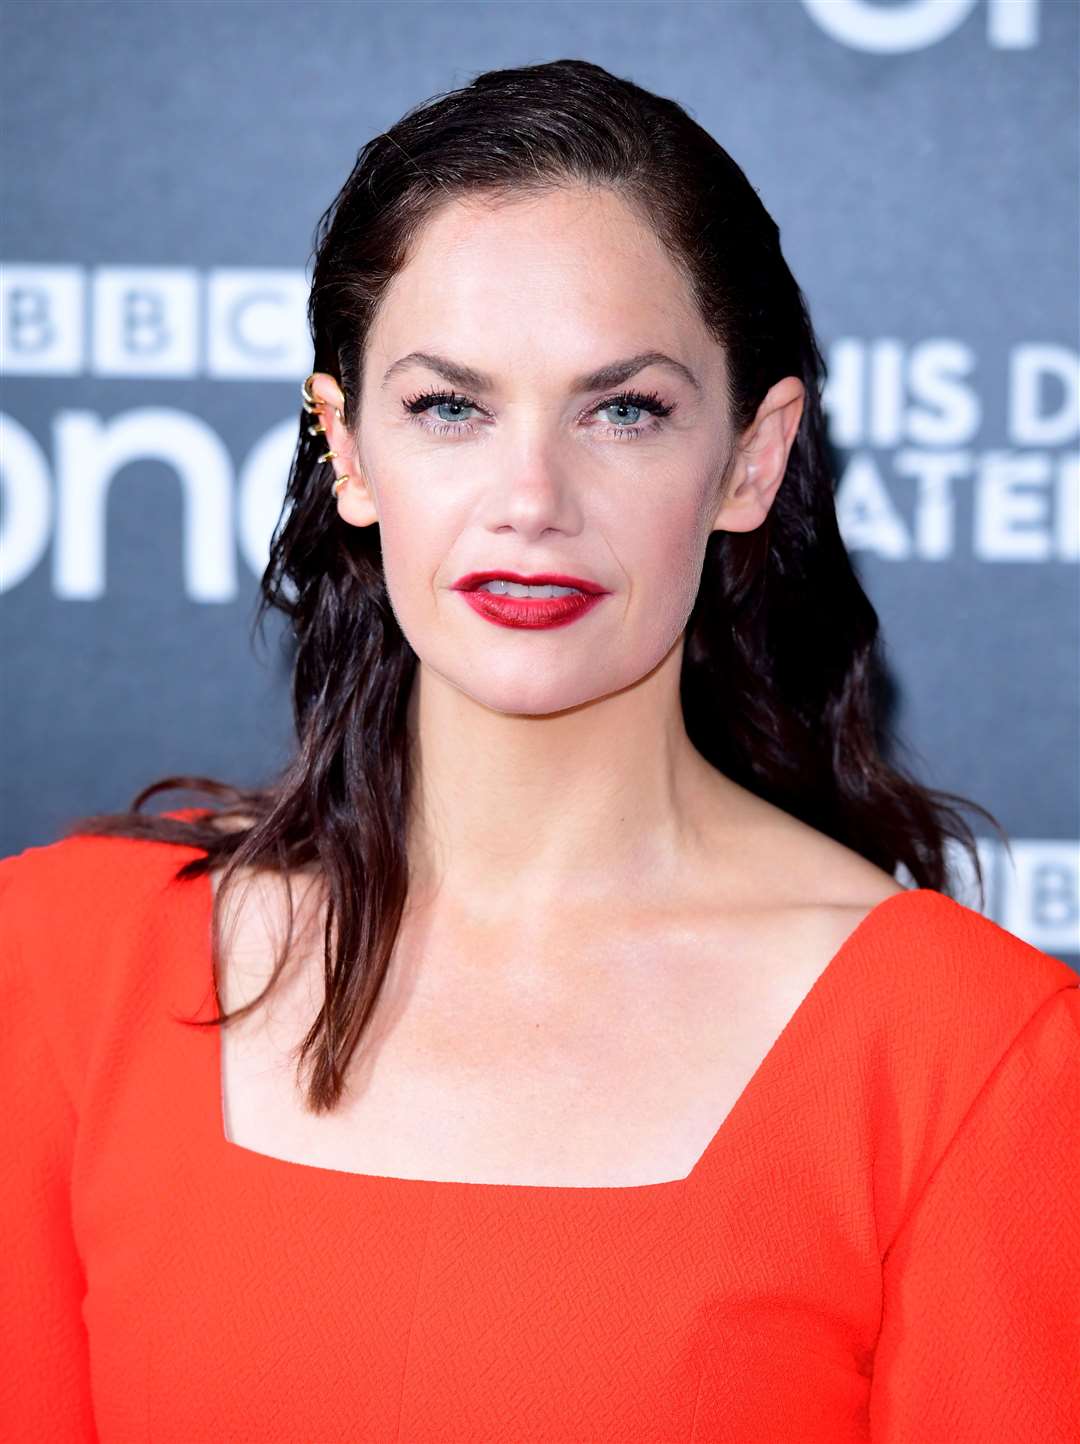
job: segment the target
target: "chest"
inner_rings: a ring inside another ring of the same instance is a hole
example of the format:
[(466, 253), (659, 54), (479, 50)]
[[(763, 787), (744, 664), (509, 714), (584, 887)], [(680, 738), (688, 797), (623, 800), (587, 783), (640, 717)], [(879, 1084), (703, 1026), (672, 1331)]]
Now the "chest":
[[(350, 1065), (345, 1095), (333, 1113), (316, 1115), (306, 1107), (297, 1051), (321, 1004), (321, 965), (314, 953), (283, 976), (265, 1005), (220, 1032), (223, 1135), (241, 1147), (289, 1161), (355, 1173), (465, 1182), (617, 1187), (666, 1182), (688, 1176), (858, 915), (794, 919), (784, 928), (763, 926), (762, 919), (669, 921), (655, 933), (650, 927), (548, 933), (544, 941), (444, 934), (436, 944), (430, 927), (403, 928), (379, 1002)], [(225, 970), (224, 1006), (245, 1001), (240, 969)], [(238, 936), (233, 958), (255, 958), (258, 942), (251, 932)]]

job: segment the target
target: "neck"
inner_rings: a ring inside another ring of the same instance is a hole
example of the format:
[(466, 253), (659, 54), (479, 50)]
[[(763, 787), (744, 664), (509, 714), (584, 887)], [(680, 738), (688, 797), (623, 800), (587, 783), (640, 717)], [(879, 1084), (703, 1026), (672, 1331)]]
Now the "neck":
[(408, 709), (414, 780), (409, 833), (410, 887), (421, 897), (443, 894), (484, 922), (510, 921), (533, 910), (621, 902), (660, 895), (696, 870), (696, 860), (715, 849), (707, 819), (716, 817), (717, 791), (741, 792), (703, 759), (685, 733), (679, 694), (682, 640), (649, 675), (623, 691), (550, 715), (516, 715), (492, 710), (419, 665)]

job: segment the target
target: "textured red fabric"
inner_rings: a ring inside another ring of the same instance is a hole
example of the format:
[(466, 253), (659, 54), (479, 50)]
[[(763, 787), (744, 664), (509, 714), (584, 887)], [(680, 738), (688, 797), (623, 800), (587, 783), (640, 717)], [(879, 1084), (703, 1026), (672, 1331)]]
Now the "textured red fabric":
[(221, 1127), (220, 1033), (184, 1027), (172, 1014), (211, 1016), (208, 880), (174, 881), (191, 848), (80, 836), (0, 860), (4, 1127), (2, 1210), (4, 1260), (0, 1434), (4, 1441), (260, 1441), (687, 1441), (937, 1444), (1049, 1444), (1080, 1439), (1077, 1362), (1080, 1357), (1080, 993), (1073, 970), (939, 892), (918, 888), (879, 903), (830, 961), (685, 1180), (646, 1186), (573, 1188), (437, 1182), (355, 1174), (272, 1159), (226, 1141)]

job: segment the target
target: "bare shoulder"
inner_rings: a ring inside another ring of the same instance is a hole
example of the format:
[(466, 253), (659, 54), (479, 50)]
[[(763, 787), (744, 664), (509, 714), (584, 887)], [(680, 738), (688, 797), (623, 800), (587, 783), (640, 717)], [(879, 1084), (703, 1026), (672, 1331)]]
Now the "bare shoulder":
[[(214, 895), (221, 893), (222, 990), (226, 1006), (232, 1008), (244, 1005), (265, 988), (286, 939), (289, 944), (289, 961), (277, 992), (284, 996), (302, 971), (301, 963), (322, 955), (322, 893), (314, 870), (296, 869), (287, 876), (269, 869), (241, 868), (223, 893), (225, 865), (222, 861), (209, 870)], [(252, 818), (225, 813), (212, 819), (211, 825), (223, 831), (239, 831), (251, 826)]]
[(766, 907), (770, 899), (780, 906), (817, 904), (825, 908), (870, 908), (889, 896), (906, 890), (892, 874), (853, 849), (744, 788), (738, 787), (727, 794), (727, 810), (742, 840), (742, 860), (750, 887)]
[(763, 976), (775, 982), (779, 997), (800, 998), (863, 921), (882, 901), (908, 890), (887, 871), (849, 847), (741, 787), (726, 783), (717, 796), (715, 845), (716, 865), (707, 867), (703, 881), (709, 901), (705, 912), (721, 939), (736, 939), (743, 957), (753, 957)]

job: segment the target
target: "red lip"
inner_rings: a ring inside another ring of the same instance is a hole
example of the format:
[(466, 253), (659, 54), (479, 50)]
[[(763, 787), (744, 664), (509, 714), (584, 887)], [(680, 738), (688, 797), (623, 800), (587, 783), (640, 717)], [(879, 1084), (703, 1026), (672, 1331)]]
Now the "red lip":
[(554, 598), (516, 598), (506, 595), (493, 594), (479, 588), (472, 590), (458, 590), (463, 600), (477, 615), (490, 622), (509, 628), (534, 630), (563, 627), (584, 616), (601, 603), (606, 592), (584, 595), (577, 592), (568, 592)]
[(453, 589), (467, 591), (472, 591), (489, 580), (500, 578), (526, 585), (552, 585), (572, 587), (588, 595), (603, 595), (607, 590), (594, 582), (581, 578), (559, 574), (545, 574), (526, 575), (506, 570), (467, 573), (453, 584)]

